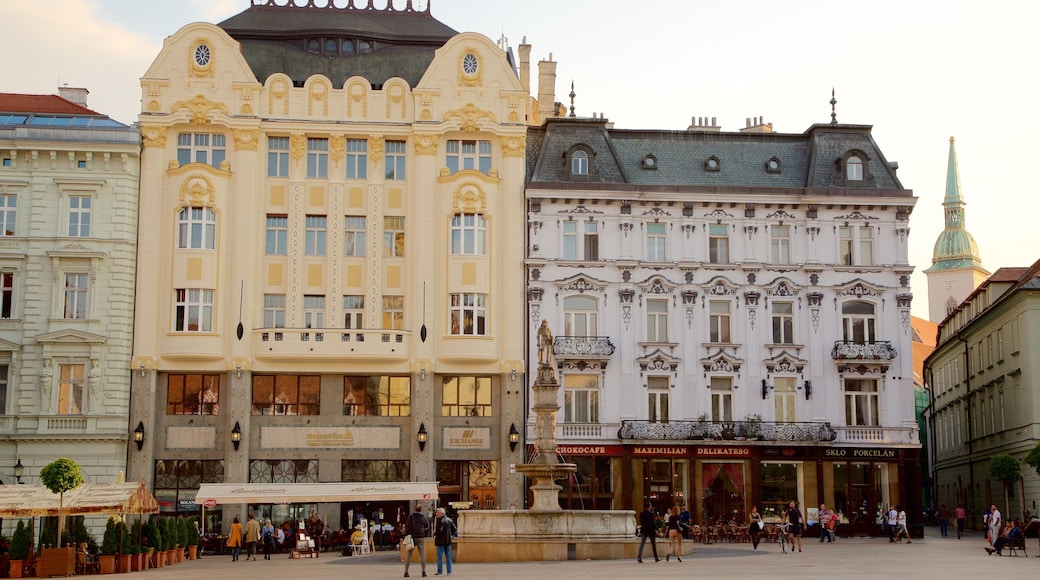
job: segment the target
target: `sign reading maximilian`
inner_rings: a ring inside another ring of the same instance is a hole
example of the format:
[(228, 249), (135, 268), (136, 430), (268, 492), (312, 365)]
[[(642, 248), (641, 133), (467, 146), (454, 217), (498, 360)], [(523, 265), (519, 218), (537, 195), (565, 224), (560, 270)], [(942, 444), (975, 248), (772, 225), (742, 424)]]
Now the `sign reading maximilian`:
[(347, 449), (399, 449), (401, 444), (401, 430), (397, 427), (309, 427), (261, 426), (259, 445), (259, 449), (291, 449), (314, 448)]
[(442, 430), (442, 449), (447, 450), (486, 450), (491, 449), (491, 428), (485, 428), (463, 427), (461, 428), (451, 427), (444, 427)]

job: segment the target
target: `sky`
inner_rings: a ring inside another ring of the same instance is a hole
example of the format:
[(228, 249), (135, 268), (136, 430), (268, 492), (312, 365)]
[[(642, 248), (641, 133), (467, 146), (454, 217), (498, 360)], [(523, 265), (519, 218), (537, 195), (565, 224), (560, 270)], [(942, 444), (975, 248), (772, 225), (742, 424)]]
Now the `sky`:
[[(573, 80), (577, 115), (605, 114), (617, 128), (683, 130), (693, 117), (715, 117), (724, 131), (737, 131), (749, 117), (763, 117), (777, 132), (801, 134), (813, 124), (830, 122), (832, 87), (836, 92), (838, 122), (873, 126), (873, 137), (888, 160), (899, 163), (898, 178), (919, 199), (910, 219), (910, 262), (917, 268), (912, 278), (913, 314), (927, 319), (927, 289), (923, 270), (930, 266), (933, 246), (944, 226), (942, 210), (950, 136), (955, 136), (967, 228), (979, 245), (983, 267), (992, 272), (1001, 267), (1028, 266), (1040, 258), (1040, 236), (1029, 200), (1040, 200), (1032, 137), (1040, 134), (1040, 116), (1035, 109), (1040, 88), (1034, 65), (1040, 46), (1034, 23), (1040, 20), (1040, 1), (874, 0), (870, 2), (743, 0), (568, 1), (432, 0), (432, 15), (458, 32), (479, 32), (497, 41), (503, 34), (514, 49), (525, 39), (532, 45), (532, 62), (552, 57), (557, 63), (557, 100), (565, 103)], [(140, 109), (140, 78), (160, 51), (163, 39), (192, 21), (217, 23), (248, 8), (251, 0), (0, 0), (0, 54), (8, 55), (0, 66), (0, 92), (55, 94), (60, 84), (89, 89), (89, 107), (125, 123), (135, 122)], [(429, 0), (412, 0), (424, 9)]]

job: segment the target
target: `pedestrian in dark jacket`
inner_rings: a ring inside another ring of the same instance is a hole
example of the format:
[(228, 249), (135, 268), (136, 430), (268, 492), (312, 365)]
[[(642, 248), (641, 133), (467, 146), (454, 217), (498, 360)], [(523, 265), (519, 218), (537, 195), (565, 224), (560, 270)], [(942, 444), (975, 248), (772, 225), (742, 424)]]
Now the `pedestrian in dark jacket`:
[(654, 556), (656, 562), (660, 560), (656, 548), (656, 529), (655, 525), (656, 521), (656, 514), (652, 509), (652, 504), (647, 503), (646, 508), (639, 516), (639, 520), (640, 534), (642, 538), (640, 543), (637, 561), (642, 563), (642, 552), (647, 539), (649, 538)]
[(422, 512), (422, 506), (416, 505), (414, 512), (408, 518), (406, 522), (406, 533), (411, 536), (412, 546), (407, 549), (407, 554), (405, 560), (405, 566), (404, 577), (409, 577), (409, 568), (413, 552), (417, 547), (419, 551), (419, 559), (422, 571), (422, 576), (426, 577), (425, 564), (425, 539), (429, 530), (429, 522)]
[(446, 562), (446, 569), (449, 576), (452, 572), (452, 562), (451, 549), (452, 539), (455, 534), (455, 525), (451, 518), (446, 515), (444, 508), (437, 508), (435, 515), (434, 537), (436, 549), (437, 575), (441, 575), (443, 570), (442, 564), (442, 560)]

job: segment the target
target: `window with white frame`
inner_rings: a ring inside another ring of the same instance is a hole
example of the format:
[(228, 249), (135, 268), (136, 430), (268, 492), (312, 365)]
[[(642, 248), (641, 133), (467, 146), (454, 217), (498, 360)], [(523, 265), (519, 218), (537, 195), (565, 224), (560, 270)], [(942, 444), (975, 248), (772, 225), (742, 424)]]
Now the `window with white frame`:
[(877, 381), (873, 379), (852, 379), (846, 378), (844, 382), (846, 419), (846, 426), (876, 426), (880, 424), (879, 415), (879, 397)]
[(329, 147), (327, 138), (307, 138), (307, 178), (328, 178), (328, 155)]
[(846, 159), (846, 179), (849, 181), (862, 181), (864, 177), (863, 166), (863, 160), (854, 154)]
[(647, 342), (668, 342), (668, 301), (659, 299), (650, 299), (646, 301), (647, 324), (646, 331), (646, 338)]
[(303, 307), (304, 328), (311, 328), (320, 329), (325, 328), (325, 295), (304, 295)]
[(66, 415), (79, 415), (83, 413), (83, 396), (85, 369), (85, 364), (59, 364), (59, 373), (58, 404), (57, 414)]
[(89, 237), (91, 230), (91, 214), (92, 198), (88, 195), (72, 195), (67, 199), (69, 200), (68, 219), (68, 235), (71, 237)]
[(653, 262), (662, 262), (666, 260), (666, 225), (661, 223), (650, 223), (646, 225), (646, 231), (647, 251), (646, 260)]
[(453, 216), (451, 220), (451, 255), (487, 255), (487, 220), (482, 214), (461, 213)]
[(790, 248), (791, 241), (790, 234), (791, 228), (788, 226), (775, 225), (770, 228), (771, 240), (771, 263), (785, 265), (791, 263)]
[(367, 149), (368, 141), (365, 139), (346, 139), (346, 179), (367, 179)]
[(405, 218), (401, 216), (384, 216), (384, 257), (404, 257), (405, 253)]
[(64, 318), (69, 319), (85, 319), (87, 316), (87, 312), (89, 288), (89, 274), (85, 273), (65, 273), (64, 301)]
[(711, 419), (715, 422), (726, 421), (733, 421), (733, 416), (732, 407), (733, 399), (732, 378), (728, 377), (711, 377), (710, 384), (712, 411)]
[(13, 302), (14, 284), (15, 276), (13, 272), (0, 272), (0, 319), (12, 319), (14, 310), (13, 308), (14, 300)]
[(345, 230), (344, 237), (344, 255), (348, 257), (364, 257), (366, 253), (367, 216), (353, 216), (349, 215), (345, 216), (344, 225)]
[(474, 169), (486, 174), (490, 172), (492, 147), (491, 142), (486, 140), (449, 140), (446, 144), (446, 165), (452, 175), (461, 170)]
[(483, 336), (487, 334), (486, 319), (486, 311), (487, 295), (476, 293), (452, 293), (450, 297), (450, 335), (464, 335)]
[(268, 137), (268, 170), (267, 175), (270, 177), (288, 177), (289, 163), (289, 137)]
[(216, 212), (212, 209), (207, 207), (183, 207), (178, 214), (178, 248), (187, 249), (215, 249)]
[(588, 155), (585, 151), (579, 150), (572, 153), (571, 173), (575, 175), (588, 175), (589, 171), (589, 159)]
[(17, 196), (13, 194), (0, 195), (0, 236), (12, 236), (16, 235)]
[(796, 422), (796, 377), (776, 377), (773, 380), (774, 388), (775, 422)]
[(8, 388), (8, 378), (9, 364), (0, 364), (0, 415), (6, 415)]
[(385, 141), (385, 180), (406, 180), (406, 141)]
[(599, 246), (598, 223), (591, 221), (584, 222), (568, 221), (563, 223), (563, 252), (565, 260), (578, 260), (595, 261), (599, 259)]
[(210, 289), (190, 288), (192, 289), (175, 289), (174, 332), (211, 332), (212, 328), (214, 297), (214, 291)]
[(343, 295), (344, 329), (363, 329), (364, 295)]
[(715, 264), (728, 264), (730, 260), (729, 253), (729, 226), (726, 224), (709, 224), (709, 262)]
[(875, 305), (869, 302), (859, 301), (850, 301), (842, 304), (843, 341), (862, 344), (875, 342), (876, 338), (875, 327)]
[(598, 375), (578, 374), (564, 375), (564, 423), (598, 423), (598, 407), (599, 379)]
[(226, 136), (218, 133), (180, 133), (178, 137), (178, 143), (177, 156), (178, 164), (182, 166), (191, 163), (203, 163), (219, 169), (226, 156)]
[(399, 330), (403, 329), (404, 309), (404, 296), (383, 296), (382, 302), (383, 308), (383, 329)]
[(598, 304), (596, 299), (589, 296), (579, 295), (564, 298), (564, 336), (577, 337), (594, 337), (598, 335)]
[(286, 296), (283, 294), (264, 294), (264, 328), (285, 328), (285, 321)]
[(731, 343), (731, 328), (730, 301), (709, 301), (709, 342), (713, 343), (726, 344)]
[(669, 377), (651, 376), (647, 378), (648, 402), (648, 421), (661, 423), (668, 422), (670, 416), (669, 409)]
[(309, 256), (324, 256), (326, 253), (327, 229), (327, 216), (309, 215), (305, 219), (305, 254)]
[(854, 265), (869, 266), (874, 265), (874, 228), (870, 226), (863, 226), (855, 227), (842, 225), (839, 229), (839, 240), (840, 264), (848, 266)]
[(287, 255), (287, 249), (288, 217), (283, 215), (268, 215), (266, 219), (265, 246), (265, 255)]
[(793, 303), (789, 302), (773, 302), (771, 307), (772, 313), (772, 340), (773, 344), (794, 344), (793, 328), (794, 326)]

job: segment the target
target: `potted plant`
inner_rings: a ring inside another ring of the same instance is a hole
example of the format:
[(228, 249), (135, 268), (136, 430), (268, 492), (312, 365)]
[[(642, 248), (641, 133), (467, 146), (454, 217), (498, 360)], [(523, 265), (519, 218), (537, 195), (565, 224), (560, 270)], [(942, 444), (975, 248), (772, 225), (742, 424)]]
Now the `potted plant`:
[(165, 538), (165, 551), (166, 565), (172, 565), (176, 563), (176, 551), (179, 547), (177, 533), (175, 527), (175, 519), (171, 517), (165, 517), (160, 519), (164, 540)]
[[(41, 469), (39, 474), (40, 480), (51, 492), (59, 495), (58, 524), (55, 540), (61, 539), (64, 521), (63, 506), (65, 492), (75, 489), (84, 482), (80, 466), (72, 460), (64, 457), (59, 457)], [(57, 576), (72, 576), (75, 571), (75, 547), (59, 547), (41, 549), (39, 563), (37, 567), (38, 574), (42, 577)]]
[(200, 539), (200, 533), (199, 529), (195, 524), (194, 518), (190, 520), (186, 520), (186, 528), (188, 535), (187, 544), (188, 542), (188, 554), (189, 560), (195, 560), (197, 557), (197, 552)]
[(114, 518), (109, 518), (106, 524), (101, 547), (100, 566), (100, 572), (103, 574), (110, 574), (115, 572), (116, 566), (116, 556), (119, 551), (119, 544), (120, 540), (119, 533), (116, 522)]
[(128, 526), (126, 525), (125, 521), (119, 521), (116, 526), (118, 535), (117, 570), (121, 573), (126, 573), (130, 572), (131, 566), (132, 545)]
[(141, 519), (138, 516), (134, 521), (130, 528), (130, 533), (131, 571), (138, 571), (146, 569), (145, 558), (146, 554), (146, 550), (143, 544), (143, 527)]
[(147, 546), (149, 547), (148, 558), (150, 558), (152, 567), (155, 568), (161, 567), (164, 558), (162, 556), (163, 544), (162, 535), (158, 525), (158, 516), (152, 515), (144, 527), (144, 531), (147, 541)]
[(29, 551), (32, 541), (31, 532), (23, 520), (19, 520), (11, 540), (9, 555), (9, 569), (11, 578), (19, 578), (23, 576), (23, 569), (24, 561)]

